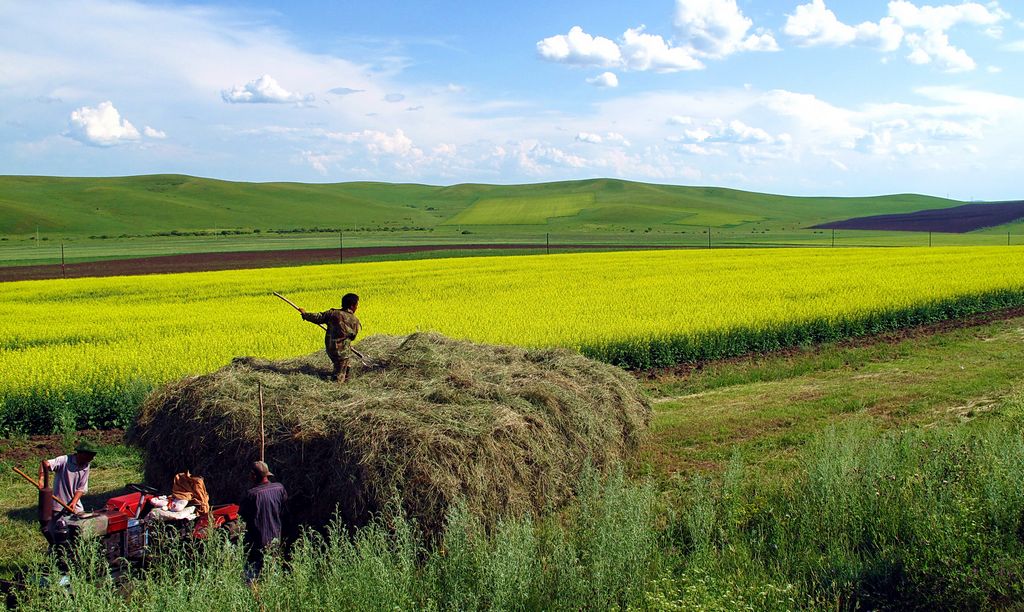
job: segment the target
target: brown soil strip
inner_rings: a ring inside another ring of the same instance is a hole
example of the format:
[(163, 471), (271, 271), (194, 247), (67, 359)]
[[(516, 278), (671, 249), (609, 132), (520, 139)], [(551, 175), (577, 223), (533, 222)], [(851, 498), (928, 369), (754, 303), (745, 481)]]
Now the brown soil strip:
[[(64, 270), (60, 264), (17, 266), (0, 266), (0, 282), (63, 278), (99, 277), (260, 268), (333, 263), (339, 263), (339, 249), (329, 248), (287, 250), (196, 253), (75, 263), (67, 264)], [(444, 251), (527, 250), (545, 250), (545, 244), (508, 244), (419, 245), (345, 248), (343, 256), (346, 261), (363, 257)], [(551, 251), (580, 250), (612, 250), (673, 249), (688, 248), (683, 246), (573, 244), (551, 245)]]
[[(39, 462), (44, 459), (49, 459), (74, 451), (66, 446), (64, 436), (55, 434), (53, 435), (37, 435), (24, 438), (0, 439), (0, 462), (6, 462), (20, 467), (31, 476), (35, 475), (38, 469)], [(119, 445), (124, 443), (124, 431), (119, 429), (111, 430), (91, 430), (79, 432), (74, 438), (75, 442), (83, 437), (103, 446)]]

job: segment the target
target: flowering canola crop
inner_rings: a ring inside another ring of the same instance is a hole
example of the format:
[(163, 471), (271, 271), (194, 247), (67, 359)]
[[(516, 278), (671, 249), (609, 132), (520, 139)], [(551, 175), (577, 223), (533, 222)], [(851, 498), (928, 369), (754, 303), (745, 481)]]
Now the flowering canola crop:
[(633, 252), (425, 260), (128, 277), (0, 283), (0, 432), (61, 430), (72, 427), (124, 425), (143, 396), (154, 385), (186, 375), (210, 372), (242, 354), (274, 358), (321, 350), (323, 333), (270, 294), (277, 290), (312, 311), (337, 306), (344, 291), (359, 293), (363, 336), (431, 330), (459, 338), (527, 346), (565, 346), (622, 366), (647, 367), (772, 349), (805, 342), (827, 340), (1024, 304), (1024, 251), (1014, 247), (900, 249), (802, 249)]

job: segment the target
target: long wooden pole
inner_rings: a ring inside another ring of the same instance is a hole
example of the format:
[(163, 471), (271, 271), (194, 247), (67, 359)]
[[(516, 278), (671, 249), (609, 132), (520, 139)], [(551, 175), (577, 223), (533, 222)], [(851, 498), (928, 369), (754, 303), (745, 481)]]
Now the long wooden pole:
[[(291, 301), (280, 294), (276, 292), (273, 292), (273, 296), (274, 295), (293, 307), (297, 311), (302, 311), (299, 307)], [(321, 324), (316, 324), (325, 331), (327, 331), (327, 328)]]
[[(12, 467), (13, 470), (34, 486), (38, 490), (42, 490), (38, 483), (18, 468), (16, 467)], [(73, 514), (77, 514), (74, 509), (73, 509), (64, 502), (55, 496), (51, 495), (52, 499), (65, 509)]]
[(260, 416), (260, 461), (265, 461), (265, 423), (264, 419), (265, 415), (263, 391), (261, 382), (258, 382), (258, 392)]

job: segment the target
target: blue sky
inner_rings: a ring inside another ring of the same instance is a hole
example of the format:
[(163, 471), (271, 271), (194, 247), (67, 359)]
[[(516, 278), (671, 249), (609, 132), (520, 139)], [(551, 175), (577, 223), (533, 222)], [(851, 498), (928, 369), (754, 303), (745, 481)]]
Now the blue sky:
[(0, 0), (0, 173), (95, 176), (175, 172), (235, 180), (332, 182), (362, 180), (448, 184), (463, 182), (519, 183), (606, 176), (663, 183), (713, 185), (777, 193), (853, 195), (914, 192), (968, 199), (1018, 199), (1024, 128), (1024, 7), (1011, 3), (821, 0), (676, 0), (520, 2), (126, 2), (118, 0), (63, 2)]

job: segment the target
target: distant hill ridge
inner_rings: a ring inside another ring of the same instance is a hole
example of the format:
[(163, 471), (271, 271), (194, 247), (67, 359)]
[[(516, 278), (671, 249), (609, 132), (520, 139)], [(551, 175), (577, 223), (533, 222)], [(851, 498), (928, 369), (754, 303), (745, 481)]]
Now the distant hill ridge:
[(711, 227), (738, 231), (802, 227), (859, 216), (902, 213), (959, 206), (963, 202), (912, 194), (849, 198), (778, 196), (723, 188), (659, 185), (606, 178), (518, 185), (461, 184), (449, 186), (363, 182), (316, 184), (280, 182), (257, 183), (235, 182), (181, 175), (148, 175), (104, 178), (0, 176), (0, 234), (56, 233), (68, 235), (142, 234), (179, 231), (327, 228), (390, 230), (452, 226), (480, 232), (549, 231), (625, 231), (650, 228), (678, 230)]

